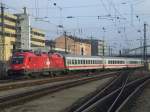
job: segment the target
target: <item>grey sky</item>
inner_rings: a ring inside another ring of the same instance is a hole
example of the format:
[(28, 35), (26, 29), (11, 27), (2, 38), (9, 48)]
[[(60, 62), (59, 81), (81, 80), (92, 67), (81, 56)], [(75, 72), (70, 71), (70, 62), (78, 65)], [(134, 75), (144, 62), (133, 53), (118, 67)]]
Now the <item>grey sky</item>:
[[(0, 0), (7, 5), (9, 9), (5, 9), (9, 12), (21, 12), (22, 8), (22, 7), (26, 6), (28, 9), (29, 14), (31, 15), (32, 25), (39, 28), (44, 29), (50, 39), (54, 39), (57, 35), (61, 35), (62, 34), (62, 30), (56, 26), (62, 24), (69, 34), (76, 35), (82, 38), (86, 38), (92, 36), (95, 38), (100, 39), (103, 37), (115, 48), (116, 47), (127, 48), (127, 47), (131, 48), (137, 46), (139, 46), (139, 41), (136, 40), (140, 38), (140, 36), (143, 36), (143, 25), (145, 20), (149, 25), (148, 26), (148, 31), (150, 28), (149, 29), (150, 21), (150, 1), (148, 0)], [(73, 18), (68, 19), (67, 16), (72, 16)], [(137, 30), (141, 30), (141, 34), (137, 32)], [(56, 2), (56, 6), (52, 5)], [(41, 18), (39, 19), (34, 19), (36, 18)], [(149, 30), (148, 32), (148, 37), (149, 35)], [(133, 19), (133, 24), (132, 22)]]

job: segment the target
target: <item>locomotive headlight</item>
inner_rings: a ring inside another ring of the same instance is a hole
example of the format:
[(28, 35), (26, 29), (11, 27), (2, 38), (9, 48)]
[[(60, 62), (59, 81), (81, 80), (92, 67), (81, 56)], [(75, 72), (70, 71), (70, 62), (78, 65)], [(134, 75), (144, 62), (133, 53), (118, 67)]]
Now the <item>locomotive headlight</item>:
[(22, 68), (23, 69), (25, 69), (24, 65)]

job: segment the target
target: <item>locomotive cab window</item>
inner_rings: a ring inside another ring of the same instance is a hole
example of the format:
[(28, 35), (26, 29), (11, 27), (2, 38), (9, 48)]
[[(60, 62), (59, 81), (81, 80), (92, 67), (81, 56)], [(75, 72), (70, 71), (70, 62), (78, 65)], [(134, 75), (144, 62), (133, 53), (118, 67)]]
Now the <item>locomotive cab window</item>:
[(23, 64), (24, 58), (24, 56), (16, 56), (12, 57), (12, 62), (10, 63), (15, 64)]

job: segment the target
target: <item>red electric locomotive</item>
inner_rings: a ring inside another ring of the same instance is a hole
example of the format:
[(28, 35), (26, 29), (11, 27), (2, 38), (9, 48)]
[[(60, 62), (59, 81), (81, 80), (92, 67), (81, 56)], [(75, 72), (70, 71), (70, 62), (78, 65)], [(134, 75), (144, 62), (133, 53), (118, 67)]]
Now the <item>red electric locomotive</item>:
[[(42, 53), (26, 52), (16, 52), (12, 57), (10, 65), (10, 69), (8, 71), (8, 75), (11, 76), (17, 76), (28, 75), (35, 76), (39, 75), (36, 73), (45, 74), (43, 73), (50, 74), (55, 71), (61, 71), (65, 69), (64, 63), (64, 59), (63, 56), (57, 53), (47, 54), (49, 53)], [(35, 73), (37, 74), (34, 74)]]
[(30, 74), (36, 72), (48, 71), (49, 69), (50, 64), (48, 55), (46, 54), (36, 54), (32, 52), (19, 52), (15, 53), (12, 57), (10, 67), (10, 69), (8, 71), (8, 75), (17, 75), (24, 74), (22, 75)]

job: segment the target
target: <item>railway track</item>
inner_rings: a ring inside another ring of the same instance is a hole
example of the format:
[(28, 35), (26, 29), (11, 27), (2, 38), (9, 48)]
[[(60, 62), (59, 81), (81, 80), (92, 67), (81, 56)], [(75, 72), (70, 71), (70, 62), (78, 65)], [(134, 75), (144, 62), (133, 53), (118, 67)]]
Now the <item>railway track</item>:
[[(78, 79), (67, 80), (56, 84), (49, 83), (47, 84), (41, 85), (31, 88), (27, 90), (22, 91), (1, 96), (0, 99), (0, 108), (5, 108), (6, 106), (10, 106), (15, 105), (19, 103), (20, 104), (22, 102), (28, 101), (35, 98), (48, 94), (64, 89), (79, 85), (84, 84), (89, 82), (98, 80), (103, 78), (110, 77), (114, 76), (116, 74), (114, 73), (110, 73), (103, 75), (99, 75), (95, 76), (85, 77)], [(118, 75), (117, 73), (116, 75)]]
[[(11, 79), (11, 82), (7, 81), (0, 84), (0, 91), (2, 91), (14, 89), (25, 87), (29, 87), (39, 85), (50, 83), (62, 81), (74, 79), (77, 79), (86, 77), (87, 75), (88, 74), (82, 75), (84, 74), (75, 74), (77, 75), (65, 76), (50, 78), (46, 77), (48, 78), (36, 79), (31, 80), (33, 79), (26, 80), (16, 81), (17, 80), (13, 81)], [(102, 75), (106, 76), (104, 75), (108, 73), (101, 73), (103, 74), (97, 73), (94, 74), (92, 74), (88, 75), (89, 77), (95, 75), (99, 75), (104, 76)], [(118, 72), (116, 72), (110, 72), (107, 74), (114, 74)]]
[(120, 76), (106, 87), (102, 90), (100, 90), (95, 93), (89, 98), (85, 100), (84, 100), (78, 105), (73, 106), (66, 110), (64, 111), (67, 112), (119, 112), (125, 108), (127, 107), (129, 101), (137, 95), (140, 90), (144, 88), (144, 85), (148, 84), (150, 81), (150, 76), (147, 76), (133, 80), (128, 80), (130, 79), (130, 75), (134, 72), (132, 71), (124, 71), (126, 72), (122, 72)]

